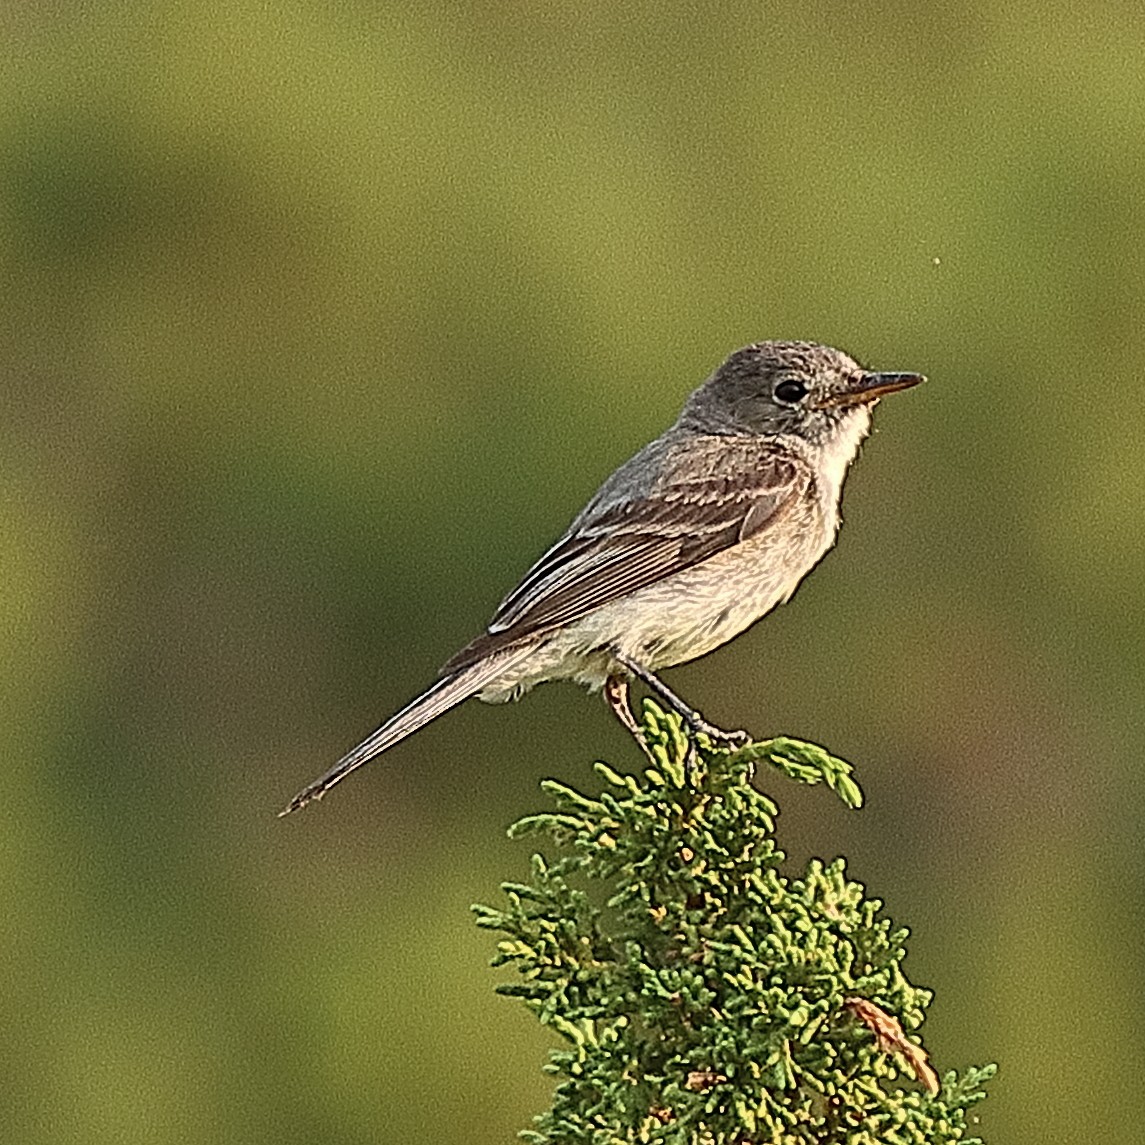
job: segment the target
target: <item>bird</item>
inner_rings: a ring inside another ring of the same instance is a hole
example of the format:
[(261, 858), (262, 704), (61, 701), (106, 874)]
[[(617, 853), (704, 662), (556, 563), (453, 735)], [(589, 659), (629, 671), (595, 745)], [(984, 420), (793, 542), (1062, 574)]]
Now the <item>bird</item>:
[(738, 635), (788, 599), (834, 544), (841, 524), (840, 501), (846, 474), (870, 428), (873, 409), (880, 399), (926, 380), (920, 373), (868, 371), (839, 349), (807, 341), (760, 341), (736, 350), (687, 398), (675, 423), (613, 472), (561, 536), (535, 563), (500, 604), (486, 630), (449, 659), (434, 682), (294, 797), (280, 814), (286, 815), (320, 798), (351, 773), (471, 696), (495, 703), (517, 698), (541, 682), (564, 678), (601, 692), (614, 714), (639, 741), (640, 730), (629, 706), (629, 685), (638, 680), (681, 716), (689, 728), (729, 747), (746, 741), (746, 733), (717, 729), (667, 687), (657, 672), (705, 655)]

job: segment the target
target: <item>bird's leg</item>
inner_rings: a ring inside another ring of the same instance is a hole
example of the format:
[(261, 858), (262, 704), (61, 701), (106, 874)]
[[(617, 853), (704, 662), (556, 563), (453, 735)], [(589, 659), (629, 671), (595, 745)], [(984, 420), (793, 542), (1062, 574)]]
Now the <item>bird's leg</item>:
[(725, 731), (706, 721), (699, 712), (692, 708), (669, 688), (651, 671), (617, 650), (611, 649), (612, 656), (626, 671), (646, 685), (662, 702), (679, 716), (693, 733), (703, 734), (716, 744), (730, 748), (738, 747), (750, 741), (748, 733), (741, 731)]
[(628, 681), (626, 677), (614, 674), (607, 677), (603, 689), (605, 699), (613, 713), (622, 724), (630, 733), (648, 757), (655, 762), (641, 728), (632, 713), (629, 704), (629, 692)]
[(639, 725), (631, 711), (628, 698), (629, 691), (627, 678), (619, 675), (611, 675), (606, 678), (603, 690), (604, 697), (614, 715), (638, 742), (643, 742), (643, 736)]

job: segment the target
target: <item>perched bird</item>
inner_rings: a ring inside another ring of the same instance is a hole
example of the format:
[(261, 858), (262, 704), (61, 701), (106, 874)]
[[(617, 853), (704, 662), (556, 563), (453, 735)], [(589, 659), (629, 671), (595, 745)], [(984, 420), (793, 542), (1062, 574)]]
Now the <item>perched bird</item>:
[(642, 681), (691, 726), (719, 742), (739, 742), (744, 733), (725, 733), (707, 723), (654, 675), (658, 670), (698, 658), (733, 638), (788, 598), (834, 543), (840, 523), (839, 504), (846, 473), (870, 427), (873, 407), (881, 397), (924, 381), (920, 374), (868, 372), (838, 349), (806, 342), (766, 341), (737, 350), (688, 398), (676, 423), (614, 472), (560, 538), (502, 602), (486, 631), (452, 657), (431, 686), (292, 799), (283, 815), (319, 798), (350, 773), (472, 695), (491, 703), (516, 698), (540, 682), (567, 678), (603, 692), (611, 708), (630, 732), (640, 734), (626, 697), (631, 679)]

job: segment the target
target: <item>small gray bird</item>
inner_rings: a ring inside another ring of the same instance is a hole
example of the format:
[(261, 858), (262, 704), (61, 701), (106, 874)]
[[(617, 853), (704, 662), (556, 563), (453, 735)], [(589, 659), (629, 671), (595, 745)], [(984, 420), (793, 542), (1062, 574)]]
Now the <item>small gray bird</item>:
[(599, 690), (627, 729), (640, 735), (628, 703), (628, 682), (638, 678), (690, 725), (718, 742), (742, 742), (745, 733), (727, 733), (710, 725), (666, 687), (655, 671), (698, 658), (733, 638), (786, 600), (832, 546), (840, 524), (839, 505), (845, 475), (870, 427), (872, 408), (881, 397), (924, 381), (920, 374), (868, 372), (837, 349), (806, 342), (760, 342), (736, 351), (687, 400), (677, 423), (615, 471), (558, 540), (502, 602), (486, 631), (448, 661), (436, 682), (292, 799), (283, 815), (321, 797), (345, 776), (472, 695), (493, 703), (513, 699), (545, 680), (570, 679)]

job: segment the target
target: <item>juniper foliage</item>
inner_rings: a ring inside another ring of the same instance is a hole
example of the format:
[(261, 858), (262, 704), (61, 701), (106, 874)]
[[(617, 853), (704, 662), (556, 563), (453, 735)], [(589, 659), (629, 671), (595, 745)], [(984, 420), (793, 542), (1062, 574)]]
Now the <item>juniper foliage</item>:
[(879, 917), (882, 904), (845, 876), (844, 863), (812, 861), (803, 879), (785, 878), (774, 836), (776, 805), (748, 783), (755, 762), (765, 761), (801, 782), (826, 782), (852, 807), (862, 800), (847, 764), (814, 745), (778, 738), (729, 752), (686, 734), (677, 718), (646, 700), (643, 728), (654, 764), (636, 778), (597, 764), (610, 789), (594, 800), (552, 780), (543, 784), (558, 810), (516, 822), (510, 834), (546, 836), (565, 851), (554, 863), (535, 854), (529, 884), (504, 883), (508, 909), (474, 906), (479, 925), (504, 932), (493, 964), (513, 964), (522, 980), (498, 987), (500, 993), (519, 998), (569, 1044), (553, 1052), (547, 1069), (559, 1078), (552, 1107), (521, 1135), (533, 1145), (939, 1145), (982, 1145), (967, 1133), (968, 1116), (994, 1066), (947, 1073), (940, 1084), (914, 1038), (932, 994), (909, 983), (900, 969), (907, 932)]

